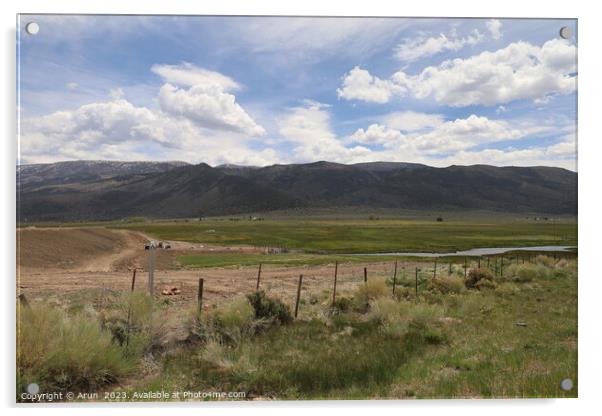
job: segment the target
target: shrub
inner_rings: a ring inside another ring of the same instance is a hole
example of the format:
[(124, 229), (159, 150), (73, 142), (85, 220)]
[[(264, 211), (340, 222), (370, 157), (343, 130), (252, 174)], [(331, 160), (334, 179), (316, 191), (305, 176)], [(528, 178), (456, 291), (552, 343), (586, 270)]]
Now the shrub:
[[(486, 268), (476, 268), (470, 270), (467, 277), (464, 282), (466, 287), (470, 289), (477, 288), (477, 283), (483, 280), (493, 281), (493, 276), (490, 270)], [(484, 283), (480, 285), (485, 285)]]
[(123, 355), (124, 350), (117, 344), (113, 342), (111, 333), (101, 329), (98, 321), (95, 317), (81, 313), (71, 316), (57, 308), (42, 304), (20, 308), (18, 324), (18, 376), (19, 384), (24, 386), (32, 382), (38, 383), (44, 391), (90, 390), (115, 381), (130, 372), (135, 365)]
[(481, 279), (475, 284), (475, 288), (479, 290), (488, 289), (495, 289), (497, 286), (496, 282), (492, 280), (485, 279)]
[(408, 318), (410, 322), (410, 327), (416, 330), (426, 330), (431, 327), (444, 316), (443, 309), (440, 305), (435, 305), (423, 303), (416, 304), (410, 304), (408, 311)]
[(224, 328), (229, 329), (244, 328), (250, 326), (255, 315), (255, 311), (246, 297), (237, 297), (232, 301), (218, 307), (214, 314), (214, 319)]
[(339, 297), (335, 299), (335, 304), (334, 302), (333, 308), (336, 312), (343, 313), (347, 312), (352, 309), (351, 308), (353, 303), (352, 299), (351, 299), (347, 297)]
[(514, 284), (512, 283), (506, 282), (501, 284), (496, 288), (495, 289), (495, 293), (502, 296), (509, 296), (517, 294), (519, 291), (518, 287)]
[(356, 290), (354, 295), (354, 299), (357, 308), (362, 309), (369, 305), (371, 301), (375, 300), (379, 298), (384, 297), (389, 295), (389, 289), (386, 284), (385, 280), (381, 279), (371, 279), (364, 284), (359, 286)]
[(538, 278), (546, 278), (549, 274), (549, 270), (547, 267), (540, 264), (522, 264), (517, 266), (515, 265), (509, 267), (508, 274), (513, 282), (523, 283), (530, 282)]
[[(164, 344), (163, 320), (159, 316), (154, 299), (144, 292), (130, 292), (120, 294), (116, 301), (109, 305), (108, 309), (101, 314), (101, 325), (103, 329), (107, 329), (112, 333), (114, 341), (121, 345), (126, 345), (127, 354), (133, 356), (141, 356)], [(128, 316), (129, 318), (129, 329), (128, 326)]]
[(371, 302), (370, 309), (367, 316), (369, 321), (376, 323), (387, 336), (397, 338), (412, 332), (424, 337), (428, 334), (438, 334), (437, 325), (443, 316), (443, 308), (439, 305), (434, 305), (423, 303), (416, 303), (403, 301), (399, 302), (389, 298), (380, 298)]
[(410, 288), (406, 287), (398, 287), (395, 292), (394, 294), (394, 298), (399, 301), (402, 300), (409, 300), (415, 297), (415, 289)]
[(254, 309), (255, 317), (257, 319), (263, 319), (263, 318), (272, 320), (277, 323), (282, 324), (287, 324), (293, 321), (290, 308), (277, 299), (267, 297), (264, 291), (258, 291), (251, 294), (247, 295), (247, 299)]
[(463, 280), (461, 278), (450, 275), (451, 276), (444, 276), (438, 277), (431, 279), (428, 285), (428, 290), (444, 294), (453, 293), (458, 294), (462, 292), (465, 288)]
[(389, 323), (395, 321), (400, 320), (402, 313), (402, 304), (390, 298), (380, 298), (373, 300), (370, 304), (370, 309), (367, 316), (369, 321), (379, 324)]
[(539, 255), (535, 257), (534, 261), (536, 264), (548, 267), (554, 267), (555, 261), (554, 257), (550, 257), (545, 255)]

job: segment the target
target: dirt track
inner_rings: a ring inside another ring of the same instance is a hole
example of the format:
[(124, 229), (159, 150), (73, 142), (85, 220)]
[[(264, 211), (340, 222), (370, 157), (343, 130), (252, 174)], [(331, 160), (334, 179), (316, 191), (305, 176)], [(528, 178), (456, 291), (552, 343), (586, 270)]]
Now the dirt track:
[[(147, 254), (143, 244), (150, 238), (139, 232), (98, 228), (29, 228), (18, 230), (19, 249), (18, 254), (18, 290), (30, 298), (59, 296), (87, 289), (127, 290), (131, 286), (132, 266), (137, 267), (136, 289), (147, 290), (147, 273), (145, 269)], [(208, 304), (217, 303), (236, 295), (248, 293), (256, 288), (257, 267), (224, 267), (193, 270), (177, 270), (176, 256), (193, 252), (252, 252), (253, 248), (239, 247), (220, 247), (182, 242), (171, 242), (172, 248), (168, 250), (158, 250), (155, 277), (155, 294), (160, 297), (163, 287), (177, 286), (182, 292), (178, 295), (168, 297), (177, 303), (188, 303), (196, 300), (199, 277), (205, 278), (205, 298)], [(306, 266), (294, 266), (290, 267), (264, 265), (261, 277), (261, 288), (284, 299), (292, 300), (296, 292), (296, 286), (300, 274), (304, 275), (303, 285), (304, 295), (323, 298), (332, 290), (334, 265)], [(392, 264), (375, 262), (367, 265), (345, 264), (339, 265), (338, 282), (338, 292), (343, 293), (363, 282), (363, 267), (367, 266), (370, 274), (392, 274)]]
[[(177, 303), (187, 303), (196, 301), (198, 281), (200, 277), (205, 278), (204, 294), (209, 304), (218, 303), (235, 295), (249, 293), (255, 289), (257, 278), (257, 267), (235, 268), (211, 268), (196, 270), (164, 270), (155, 272), (155, 294), (160, 297), (163, 287), (176, 286), (181, 289), (181, 294), (168, 297)], [(30, 298), (59, 296), (84, 289), (103, 288), (113, 290), (128, 290), (131, 284), (132, 272), (125, 271), (119, 272), (94, 272), (55, 270), (29, 270), (21, 273), (19, 281), (19, 290)], [(260, 284), (262, 289), (284, 299), (292, 300), (295, 294), (299, 275), (303, 274), (303, 285), (304, 295), (321, 297), (332, 290), (334, 265), (286, 267), (263, 265)], [(392, 263), (373, 263), (368, 265), (346, 264), (339, 265), (337, 288), (338, 293), (345, 293), (363, 282), (363, 267), (368, 266), (369, 275), (379, 274), (392, 274)], [(147, 272), (138, 271), (136, 281), (136, 289), (147, 290)]]

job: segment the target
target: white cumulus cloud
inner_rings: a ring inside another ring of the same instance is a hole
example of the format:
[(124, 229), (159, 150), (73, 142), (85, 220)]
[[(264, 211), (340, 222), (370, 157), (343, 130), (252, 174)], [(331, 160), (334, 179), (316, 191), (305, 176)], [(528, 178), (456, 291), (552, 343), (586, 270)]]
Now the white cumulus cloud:
[(516, 128), (512, 128), (508, 123), (502, 120), (493, 120), (480, 116), (472, 115), (467, 118), (443, 122), (432, 126), (428, 131), (424, 131), (405, 134), (398, 130), (381, 124), (372, 124), (366, 129), (359, 129), (349, 137), (351, 142), (367, 144), (379, 144), (388, 149), (396, 149), (402, 154), (440, 155), (461, 150), (469, 149), (479, 144), (520, 139), (528, 133)]
[(184, 63), (180, 65), (153, 65), (151, 70), (162, 77), (166, 82), (160, 89), (158, 100), (161, 110), (173, 116), (186, 118), (205, 128), (239, 132), (251, 136), (261, 136), (265, 134), (265, 129), (256, 123), (253, 119), (236, 101), (236, 97), (228, 91), (239, 89), (240, 85), (230, 78), (220, 73), (200, 68), (189, 63)]
[(278, 122), (279, 132), (285, 139), (294, 143), (292, 154), (292, 160), (300, 162), (310, 162), (322, 160), (346, 163), (359, 160), (370, 154), (370, 150), (362, 146), (347, 147), (343, 141), (338, 138), (331, 128), (331, 117), (329, 111), (323, 107), (309, 103), (309, 105), (291, 108)]
[(239, 132), (252, 136), (261, 136), (265, 134), (264, 128), (257, 124), (241, 106), (237, 103), (234, 95), (225, 92), (219, 87), (214, 85), (210, 86), (196, 85), (186, 89), (177, 87), (168, 83), (161, 87), (158, 99), (159, 105), (163, 111), (173, 116), (183, 117), (196, 123), (201, 127)]
[[(405, 86), (397, 80), (382, 80), (375, 76), (371, 75), (368, 71), (356, 66), (344, 76), (342, 88), (337, 89), (338, 97), (348, 100), (358, 100), (377, 103), (385, 103), (389, 101), (394, 94), (404, 95), (407, 90)], [(402, 76), (399, 80), (403, 81)]]
[(419, 99), (434, 98), (436, 102), (455, 107), (475, 105), (493, 106), (521, 99), (544, 100), (553, 94), (568, 94), (576, 90), (576, 47), (565, 40), (554, 39), (544, 43), (541, 47), (527, 42), (516, 42), (494, 52), (487, 51), (465, 59), (459, 58), (445, 61), (437, 66), (429, 66), (416, 75), (409, 75), (402, 71), (395, 72), (388, 80), (374, 77), (366, 70), (356, 67), (345, 76), (342, 88), (337, 90), (340, 98), (382, 103), (389, 102), (394, 95), (403, 96), (409, 93)]

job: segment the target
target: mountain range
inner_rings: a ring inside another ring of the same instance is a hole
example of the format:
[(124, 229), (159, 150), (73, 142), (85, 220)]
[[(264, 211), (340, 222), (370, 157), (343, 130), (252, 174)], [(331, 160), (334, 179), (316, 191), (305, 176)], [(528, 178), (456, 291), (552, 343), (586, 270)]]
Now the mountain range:
[(183, 162), (143, 162), (73, 161), (48, 164), (21, 165), (17, 167), (18, 222), (112, 220), (135, 216), (170, 218), (241, 214), (300, 208), (380, 208), (422, 210), (457, 211), (483, 210), (518, 213), (577, 214), (577, 173), (555, 167), (496, 167), (487, 165), (455, 166), (438, 168), (412, 163), (378, 162), (347, 165), (322, 161), (308, 164), (280, 164), (263, 167), (228, 165), (212, 167), (203, 163), (194, 165)]

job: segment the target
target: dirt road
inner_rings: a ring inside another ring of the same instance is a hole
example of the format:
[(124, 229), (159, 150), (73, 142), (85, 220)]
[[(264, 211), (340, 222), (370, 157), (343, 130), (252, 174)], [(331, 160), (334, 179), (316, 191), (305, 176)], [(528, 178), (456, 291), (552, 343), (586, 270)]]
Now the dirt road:
[[(144, 244), (150, 237), (138, 232), (98, 228), (22, 229), (18, 230), (19, 247), (17, 284), (19, 293), (25, 293), (28, 298), (41, 298), (58, 297), (89, 289), (128, 290), (131, 284), (132, 267), (138, 267), (136, 286), (137, 290), (147, 290), (147, 273), (144, 269), (148, 254), (144, 249)], [(233, 266), (191, 270), (183, 269), (177, 265), (177, 257), (182, 254), (205, 252), (253, 252), (253, 247), (221, 247), (183, 242), (170, 242), (173, 248), (166, 250), (158, 250), (155, 275), (155, 294), (160, 298), (162, 289), (173, 286), (180, 288), (180, 294), (168, 297), (174, 302), (180, 304), (192, 303), (196, 301), (199, 277), (205, 279), (204, 294), (207, 304), (216, 304), (237, 295), (249, 293), (255, 289), (257, 281), (257, 266), (239, 267)], [(294, 298), (299, 276), (303, 275), (303, 296), (307, 301), (328, 298), (332, 292), (335, 265), (295, 266), (263, 265), (260, 287), (268, 293), (289, 301)], [(375, 262), (367, 264), (339, 264), (337, 292), (343, 294), (363, 283), (363, 268), (368, 267), (369, 277), (377, 275), (393, 276), (393, 263)], [(404, 270), (400, 268), (398, 275), (403, 276)]]
[[(176, 286), (182, 291), (179, 295), (169, 296), (174, 302), (183, 303), (196, 302), (198, 279), (202, 277), (205, 281), (204, 292), (207, 302), (216, 304), (234, 296), (249, 293), (255, 289), (257, 280), (257, 267), (228, 267), (226, 268), (211, 268), (195, 270), (164, 270), (155, 272), (155, 294), (160, 297), (163, 287)], [(121, 291), (128, 290), (131, 284), (132, 272), (98, 271), (30, 270), (21, 273), (18, 284), (21, 292), (26, 294), (28, 298), (45, 298), (87, 289), (102, 288)], [(334, 271), (334, 265), (284, 267), (264, 265), (261, 274), (260, 287), (269, 293), (282, 298), (292, 300), (295, 295), (299, 275), (303, 273), (303, 295), (321, 297), (332, 290)], [(337, 290), (340, 293), (348, 292), (363, 282), (363, 266), (369, 269), (369, 276), (382, 275), (393, 275), (393, 265), (389, 263), (373, 263), (365, 265), (347, 264), (339, 264)], [(136, 285), (137, 290), (147, 290), (147, 272), (137, 272)]]

